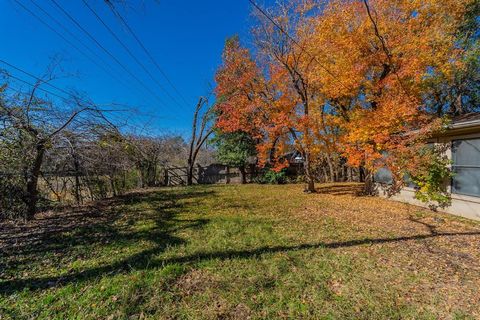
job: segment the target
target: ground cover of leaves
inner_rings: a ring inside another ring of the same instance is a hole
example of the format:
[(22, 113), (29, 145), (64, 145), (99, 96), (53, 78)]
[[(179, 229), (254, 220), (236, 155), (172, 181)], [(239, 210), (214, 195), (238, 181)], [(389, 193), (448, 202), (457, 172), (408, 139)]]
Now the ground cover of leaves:
[(198, 186), (189, 188), (158, 189), (140, 192), (78, 208), (40, 214), (35, 221), (28, 223), (0, 223), (0, 319), (341, 319), (480, 319), (480, 224), (475, 222), (380, 198), (357, 196), (359, 184), (319, 185), (317, 194), (303, 194), (301, 185)]

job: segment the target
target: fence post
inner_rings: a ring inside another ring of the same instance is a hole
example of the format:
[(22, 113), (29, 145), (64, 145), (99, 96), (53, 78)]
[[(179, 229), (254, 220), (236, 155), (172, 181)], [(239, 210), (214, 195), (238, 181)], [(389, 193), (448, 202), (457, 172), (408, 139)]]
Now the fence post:
[(165, 186), (169, 186), (169, 180), (168, 182), (169, 177), (168, 172), (168, 168), (165, 168), (164, 171), (164, 184)]

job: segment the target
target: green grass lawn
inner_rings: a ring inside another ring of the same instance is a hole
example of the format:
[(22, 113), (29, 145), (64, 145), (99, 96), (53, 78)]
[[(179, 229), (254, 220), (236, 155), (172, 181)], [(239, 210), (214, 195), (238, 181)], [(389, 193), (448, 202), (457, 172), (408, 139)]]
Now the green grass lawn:
[(31, 224), (0, 224), (0, 319), (348, 319), (475, 319), (480, 317), (480, 224), (383, 199), (354, 196), (356, 185), (338, 185), (322, 186), (317, 194), (304, 194), (300, 185), (272, 186), (255, 185), (237, 186), (203, 186), (184, 188), (151, 190), (60, 213), (45, 213)]

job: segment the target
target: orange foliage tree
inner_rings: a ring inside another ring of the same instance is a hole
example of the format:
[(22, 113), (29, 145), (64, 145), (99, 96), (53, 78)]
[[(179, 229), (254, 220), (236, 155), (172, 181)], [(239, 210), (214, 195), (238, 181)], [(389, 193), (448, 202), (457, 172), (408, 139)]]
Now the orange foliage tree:
[[(323, 102), (309, 82), (307, 71), (314, 61), (301, 50), (296, 50), (289, 38), (277, 29), (269, 25), (268, 21), (262, 20), (256, 31), (257, 44), (261, 54), (261, 61), (269, 61), (260, 68), (252, 58), (247, 49), (241, 47), (237, 37), (227, 41), (223, 57), (223, 63), (216, 76), (217, 87), (216, 92), (218, 100), (217, 107), (219, 114), (216, 126), (227, 132), (242, 130), (251, 133), (259, 142), (257, 146), (260, 164), (270, 163), (275, 170), (280, 170), (289, 164), (282, 157), (287, 150), (287, 146), (294, 145), (304, 158), (304, 166), (308, 192), (313, 192), (315, 179), (314, 164), (324, 158), (330, 167), (332, 180), (334, 175), (332, 154), (335, 145), (328, 129), (333, 123), (325, 110)], [(278, 21), (288, 21), (287, 16), (279, 16)]]
[(315, 29), (309, 49), (321, 62), (313, 68), (312, 73), (318, 87), (341, 115), (343, 132), (343, 152), (351, 165), (363, 165), (371, 173), (383, 166), (388, 166), (394, 176), (397, 186), (401, 186), (408, 169), (399, 165), (407, 156), (415, 157), (430, 135), (441, 128), (442, 119), (436, 119), (425, 109), (425, 84), (429, 79), (441, 75), (447, 78), (461, 62), (463, 53), (456, 45), (455, 34), (461, 24), (469, 0), (422, 1), (400, 0), (354, 0), (350, 1), (336, 0), (328, 3), (320, 18), (312, 19)]
[[(425, 158), (420, 151), (428, 137), (441, 128), (444, 121), (427, 111), (428, 83), (435, 77), (449, 78), (453, 76), (453, 70), (461, 69), (465, 52), (455, 39), (467, 9), (474, 0), (334, 0), (328, 1), (292, 0), (269, 11), (269, 17), (261, 14), (253, 34), (259, 57), (255, 61), (246, 48), (241, 47), (237, 38), (226, 45), (223, 64), (216, 75), (219, 116), (217, 126), (223, 130), (243, 130), (253, 133), (258, 140), (261, 161), (277, 161), (277, 168), (281, 168), (280, 155), (286, 144), (292, 144), (303, 154), (309, 191), (314, 191), (314, 166), (319, 159), (326, 159), (330, 169), (340, 153), (350, 165), (365, 168), (371, 177), (378, 168), (388, 166), (392, 172), (398, 188), (402, 185), (405, 175), (415, 176), (415, 169), (405, 163), (418, 163)], [(428, 168), (419, 164), (417, 168)]]

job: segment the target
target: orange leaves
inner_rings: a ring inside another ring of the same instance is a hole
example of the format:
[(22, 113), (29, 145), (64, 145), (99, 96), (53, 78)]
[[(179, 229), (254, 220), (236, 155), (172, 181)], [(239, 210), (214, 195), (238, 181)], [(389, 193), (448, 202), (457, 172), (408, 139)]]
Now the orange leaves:
[(262, 76), (256, 64), (251, 57), (247, 49), (241, 47), (237, 36), (227, 40), (223, 55), (223, 64), (216, 73), (216, 81), (217, 85), (215, 91), (217, 98), (216, 110), (218, 114), (216, 126), (220, 129), (226, 132), (232, 132), (240, 130), (253, 133), (256, 125), (255, 113), (258, 106), (256, 89), (263, 81)]
[[(357, 166), (363, 165), (372, 170), (386, 163), (396, 167), (394, 157), (401, 154), (415, 156), (413, 150), (438, 128), (438, 122), (433, 122), (425, 107), (427, 81), (436, 76), (450, 77), (455, 69), (461, 67), (462, 49), (455, 44), (456, 33), (461, 23), (469, 0), (331, 0), (326, 3), (308, 0), (290, 0), (271, 11), (278, 14), (272, 18), (297, 41), (294, 43), (267, 20), (260, 20), (255, 32), (256, 44), (261, 59), (254, 60), (247, 49), (241, 47), (237, 38), (228, 41), (223, 56), (223, 64), (217, 73), (218, 127), (227, 131), (241, 130), (249, 132), (258, 139), (261, 162), (276, 161), (286, 145), (294, 146), (299, 151), (310, 155), (309, 159), (320, 158), (325, 154), (343, 154), (350, 164)], [(385, 151), (393, 155), (387, 159), (382, 155)]]
[[(413, 140), (420, 141), (428, 136), (435, 128), (423, 107), (425, 79), (437, 73), (448, 75), (454, 67), (458, 67), (460, 53), (455, 44), (455, 32), (462, 20), (462, 15), (469, 0), (447, 0), (443, 1), (429, 0), (369, 0), (366, 6), (364, 0), (332, 0), (315, 22), (315, 32), (311, 42), (311, 50), (320, 62), (312, 71), (312, 78), (320, 92), (331, 101), (349, 101), (348, 120), (342, 123), (344, 135), (341, 140), (344, 154), (352, 164), (358, 165), (363, 164), (372, 169), (381, 157), (381, 151), (399, 151), (412, 147)], [(413, 139), (408, 132), (416, 132), (417, 139)], [(336, 106), (345, 108), (345, 103), (341, 102)], [(332, 72), (335, 77), (324, 70)]]

